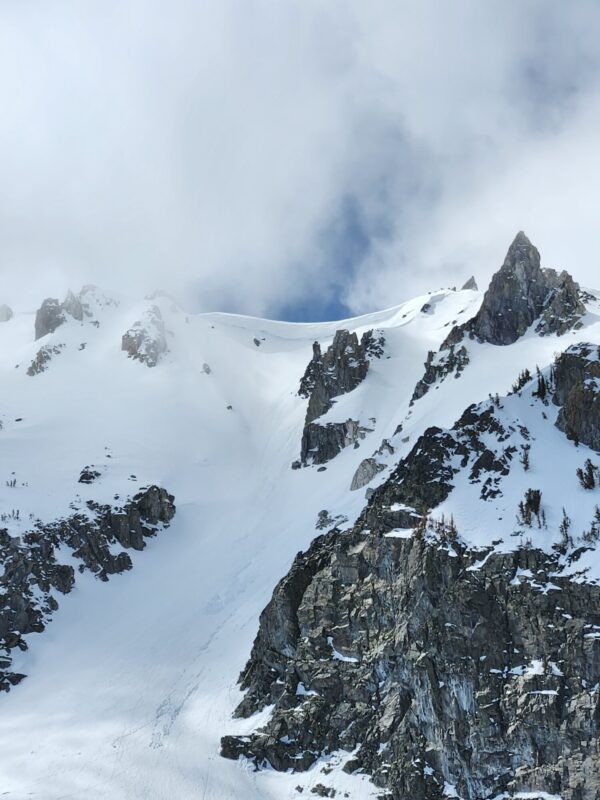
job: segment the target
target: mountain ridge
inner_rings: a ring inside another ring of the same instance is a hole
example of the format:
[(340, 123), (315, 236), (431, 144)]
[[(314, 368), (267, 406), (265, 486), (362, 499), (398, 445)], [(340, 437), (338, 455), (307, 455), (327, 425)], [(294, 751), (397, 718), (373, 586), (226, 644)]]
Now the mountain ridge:
[[(252, 798), (298, 798), (297, 786), (308, 792), (334, 791), (362, 800), (382, 792), (365, 775), (342, 769), (358, 754), (336, 750), (319, 756), (308, 772), (284, 774), (218, 758), (221, 736), (254, 736), (257, 728), (270, 725), (268, 706), (249, 719), (230, 719), (243, 697), (236, 683), (255, 638), (259, 615), (298, 551), (309, 548), (323, 521), (347, 518), (335, 536), (349, 535), (366, 502), (376, 504), (397, 464), (404, 462), (429, 427), (449, 431), (469, 405), (494, 402), (493, 418), (512, 409), (534, 439), (526, 439), (512, 421), (501, 421), (512, 440), (492, 446), (483, 432), (479, 483), (471, 483), (465, 472), (435, 514), (452, 521), (470, 548), (486, 548), (495, 529), (506, 544), (493, 558), (508, 560), (516, 545), (503, 502), (513, 518), (527, 488), (541, 488), (548, 528), (525, 528), (535, 546), (563, 521), (557, 498), (566, 484), (548, 479), (546, 465), (558, 458), (575, 501), (565, 504), (577, 537), (593, 520), (593, 494), (579, 486), (576, 470), (585, 468), (583, 445), (578, 448), (548, 419), (560, 409), (530, 396), (537, 388), (536, 364), (546, 376), (555, 354), (579, 340), (600, 345), (600, 303), (587, 292), (581, 330), (542, 337), (531, 327), (511, 345), (500, 346), (465, 337), (468, 360), (457, 379), (454, 368), (435, 377), (424, 396), (409, 404), (430, 351), (436, 353), (453, 328), (477, 315), (483, 294), (467, 289), (429, 293), (394, 308), (342, 322), (297, 325), (222, 314), (188, 315), (162, 295), (133, 304), (126, 300), (94, 308), (88, 322), (67, 314), (66, 322), (35, 342), (33, 317), (17, 314), (0, 325), (0, 369), (6, 388), (0, 435), (4, 449), (7, 481), (18, 480), (3, 492), (3, 509), (22, 508), (21, 520), (7, 521), (9, 536), (26, 533), (28, 514), (49, 521), (67, 515), (71, 502), (108, 504), (138, 485), (162, 486), (174, 495), (177, 508), (167, 536), (153, 537), (142, 554), (132, 553), (133, 570), (114, 577), (101, 593), (91, 575), (82, 575), (43, 634), (27, 637), (28, 651), (17, 654), (16, 671), (29, 676), (1, 699), (5, 715), (0, 720), (0, 770), (9, 798), (41, 790), (48, 799), (83, 790), (99, 798), (161, 797)], [(368, 330), (381, 330), (386, 343), (357, 386), (337, 396), (316, 422), (322, 426), (356, 419), (367, 431), (356, 447), (344, 447), (327, 463), (291, 470), (300, 452), (308, 402), (297, 392), (317, 340), (326, 351), (342, 327), (361, 338)], [(161, 312), (167, 345), (153, 366), (128, 357), (121, 338), (155, 305)], [(41, 347), (59, 348), (33, 377), (26, 372)], [(351, 492), (357, 470), (370, 458), (376, 463), (369, 482)], [(324, 638), (324, 654), (355, 658), (343, 641)], [(503, 497), (480, 498), (486, 478), (498, 478)], [(505, 447), (515, 447), (508, 476), (494, 469)], [(527, 367), (533, 382), (497, 404)], [(409, 511), (393, 499), (387, 512), (396, 522)], [(594, 567), (590, 549), (580, 555), (577, 570)], [(101, 475), (90, 483), (78, 483), (84, 466)], [(389, 546), (410, 548), (409, 539), (389, 537)], [(520, 463), (528, 443), (529, 471)]]

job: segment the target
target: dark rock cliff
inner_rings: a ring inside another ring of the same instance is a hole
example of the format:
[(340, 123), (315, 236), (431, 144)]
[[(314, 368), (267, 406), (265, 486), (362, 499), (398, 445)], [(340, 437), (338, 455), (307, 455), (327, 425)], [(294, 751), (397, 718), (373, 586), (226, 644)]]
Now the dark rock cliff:
[[(428, 512), (450, 496), (459, 473), (478, 486), (482, 503), (499, 495), (519, 453), (527, 452), (530, 434), (517, 417), (511, 420), (499, 399), (468, 407), (451, 429), (428, 428), (383, 484), (372, 492), (367, 505), (349, 532), (335, 528), (314, 541), (307, 553), (300, 553), (263, 612), (252, 653), (239, 681), (246, 695), (235, 713), (245, 718), (268, 706), (274, 707), (266, 725), (246, 737), (224, 736), (221, 754), (229, 758), (245, 757), (278, 770), (306, 770), (322, 757), (342, 749), (352, 754), (344, 768), (366, 772), (389, 800), (436, 800), (453, 795), (468, 800), (556, 795), (565, 800), (600, 800), (600, 587), (576, 571), (590, 541), (577, 546), (566, 537), (544, 551), (521, 544), (508, 553), (493, 546), (473, 550), (462, 541), (453, 520), (433, 519)], [(600, 359), (597, 347), (580, 343), (570, 348), (539, 376), (524, 401), (560, 404), (557, 426), (600, 451)]]
[(503, 554), (469, 551), (452, 541), (424, 534), (410, 538), (389, 538), (357, 526), (347, 534), (335, 530), (316, 540), (306, 554), (300, 554), (261, 617), (260, 631), (241, 681), (247, 693), (237, 713), (244, 717), (269, 704), (276, 706), (265, 728), (247, 737), (224, 737), (221, 753), (233, 759), (242, 755), (279, 770), (305, 770), (322, 755), (341, 749), (356, 752), (344, 769), (365, 771), (393, 800), (433, 800), (447, 795), (451, 786), (465, 800), (497, 797), (507, 793), (544, 791), (569, 800), (598, 800), (600, 792), (597, 764), (600, 757), (600, 588), (556, 577), (557, 559), (532, 549)]
[(590, 344), (581, 343), (571, 347), (557, 357), (553, 371), (554, 384), (553, 402), (561, 406), (556, 425), (572, 440), (583, 443), (600, 452), (600, 348)]

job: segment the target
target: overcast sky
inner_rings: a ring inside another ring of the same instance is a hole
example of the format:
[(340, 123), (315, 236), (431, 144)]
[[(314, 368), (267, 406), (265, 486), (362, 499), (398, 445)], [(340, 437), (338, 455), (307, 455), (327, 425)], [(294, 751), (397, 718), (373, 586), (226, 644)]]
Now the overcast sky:
[(24, 305), (90, 282), (138, 296), (157, 287), (172, 292), (189, 311), (222, 309), (302, 320), (386, 307), (423, 291), (463, 282), (472, 272), (483, 285), (501, 262), (514, 233), (523, 228), (538, 247), (547, 266), (567, 267), (583, 284), (600, 286), (600, 4), (595, 0), (485, 1), (309, 0), (0, 0), (0, 301)]

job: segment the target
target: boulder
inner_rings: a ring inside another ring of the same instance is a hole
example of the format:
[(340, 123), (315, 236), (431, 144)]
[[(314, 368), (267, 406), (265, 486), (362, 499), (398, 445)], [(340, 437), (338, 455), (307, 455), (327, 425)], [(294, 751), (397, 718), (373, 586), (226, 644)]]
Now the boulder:
[(350, 488), (351, 491), (355, 491), (365, 486), (372, 481), (375, 476), (385, 468), (385, 465), (377, 462), (375, 458), (371, 457), (362, 460), (353, 476)]

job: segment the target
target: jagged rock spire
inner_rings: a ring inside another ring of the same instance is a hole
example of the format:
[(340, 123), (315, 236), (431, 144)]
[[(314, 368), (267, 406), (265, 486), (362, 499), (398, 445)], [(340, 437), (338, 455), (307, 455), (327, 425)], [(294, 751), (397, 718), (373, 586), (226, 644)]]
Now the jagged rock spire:
[(541, 267), (539, 251), (521, 230), (511, 244), (501, 267), (493, 276), (478, 313), (469, 321), (452, 329), (441, 346), (440, 350), (446, 350), (460, 342), (466, 334), (480, 341), (500, 345), (510, 345), (524, 334), (534, 321), (539, 320), (535, 330), (540, 335), (556, 334), (560, 335), (579, 326), (581, 318), (586, 311), (578, 285), (567, 272)]
[(476, 291), (478, 290), (478, 286), (477, 284), (474, 276), (471, 276), (464, 284), (461, 288), (461, 291), (466, 290), (472, 290)]
[(541, 313), (550, 288), (541, 269), (539, 252), (523, 232), (519, 231), (509, 248), (501, 268), (493, 276), (489, 287), (484, 296), (483, 303), (473, 323), (473, 332), (480, 340), (503, 345), (510, 344), (518, 339)]

